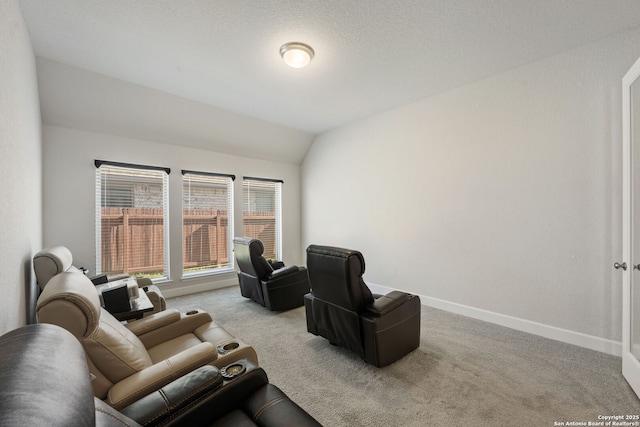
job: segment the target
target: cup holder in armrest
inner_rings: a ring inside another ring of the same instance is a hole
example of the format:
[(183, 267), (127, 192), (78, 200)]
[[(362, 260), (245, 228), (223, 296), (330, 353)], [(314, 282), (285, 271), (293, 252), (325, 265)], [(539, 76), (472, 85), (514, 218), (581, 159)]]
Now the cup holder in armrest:
[(230, 342), (225, 344), (224, 344), (217, 347), (217, 351), (220, 355), (224, 355), (238, 348), (240, 343), (236, 342)]
[(221, 375), (226, 379), (230, 380), (235, 378), (241, 375), (245, 372), (247, 367), (243, 361), (238, 361), (224, 367), (220, 370)]
[(189, 315), (187, 316), (196, 314), (200, 311), (196, 310), (192, 310), (187, 312), (186, 311), (186, 315)]

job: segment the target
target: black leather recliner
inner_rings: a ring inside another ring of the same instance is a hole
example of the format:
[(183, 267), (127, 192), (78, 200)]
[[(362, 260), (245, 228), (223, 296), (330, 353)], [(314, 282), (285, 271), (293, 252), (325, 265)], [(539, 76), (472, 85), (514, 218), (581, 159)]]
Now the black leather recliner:
[(249, 298), (272, 311), (283, 311), (302, 306), (304, 302), (304, 296), (310, 289), (307, 271), (306, 267), (286, 266), (282, 264), (272, 264), (263, 257), (264, 247), (260, 240), (243, 237), (237, 237), (233, 239), (235, 256), (239, 267), (238, 278), (242, 296)]
[(197, 369), (118, 411), (93, 396), (90, 375), (82, 346), (72, 334), (60, 327), (48, 324), (33, 324), (13, 330), (0, 338), (0, 425), (8, 427), (19, 426), (119, 426), (210, 426), (214, 427), (239, 426), (320, 426), (320, 424), (275, 386), (269, 383), (265, 371), (248, 361), (240, 361), (221, 369), (208, 365)]
[(350, 349), (362, 357), (367, 363), (380, 367), (393, 363), (418, 347), (420, 339), (420, 320), (421, 304), (418, 296), (398, 291), (393, 291), (383, 296), (373, 295), (362, 278), (365, 270), (365, 263), (362, 254), (358, 251), (326, 246), (311, 245), (307, 249), (307, 265), (312, 291), (304, 297), (307, 327), (310, 333), (324, 337), (332, 344)]

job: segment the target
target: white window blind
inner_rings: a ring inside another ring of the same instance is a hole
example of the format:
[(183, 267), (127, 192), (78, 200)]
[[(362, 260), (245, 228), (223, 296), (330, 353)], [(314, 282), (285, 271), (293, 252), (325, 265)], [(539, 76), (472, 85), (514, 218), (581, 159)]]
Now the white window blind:
[(264, 258), (282, 260), (281, 235), (281, 191), (282, 181), (243, 177), (243, 214), (244, 236), (261, 240), (264, 246)]
[(226, 270), (233, 267), (233, 260), (231, 246), (233, 231), (233, 176), (189, 171), (183, 171), (183, 275), (203, 274)]
[(134, 276), (146, 276), (153, 279), (168, 278), (168, 177), (169, 169), (105, 162), (96, 160), (96, 269), (98, 274), (128, 274)]

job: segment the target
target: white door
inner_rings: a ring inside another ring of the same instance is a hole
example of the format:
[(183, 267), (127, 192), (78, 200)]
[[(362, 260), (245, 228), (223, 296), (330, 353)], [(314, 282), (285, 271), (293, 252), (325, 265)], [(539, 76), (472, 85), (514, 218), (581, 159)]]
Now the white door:
[(640, 397), (640, 58), (631, 68), (623, 79), (623, 237), (623, 261), (614, 265), (623, 272), (623, 307), (622, 368), (624, 376), (636, 393)]

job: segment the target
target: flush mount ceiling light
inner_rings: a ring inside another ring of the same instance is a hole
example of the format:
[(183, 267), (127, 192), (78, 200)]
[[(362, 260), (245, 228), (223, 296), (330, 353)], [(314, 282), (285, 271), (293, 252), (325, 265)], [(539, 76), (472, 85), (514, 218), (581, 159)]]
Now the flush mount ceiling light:
[(291, 67), (296, 68), (306, 67), (314, 56), (314, 50), (310, 46), (303, 43), (295, 42), (291, 42), (283, 45), (280, 49), (280, 53), (285, 63)]

